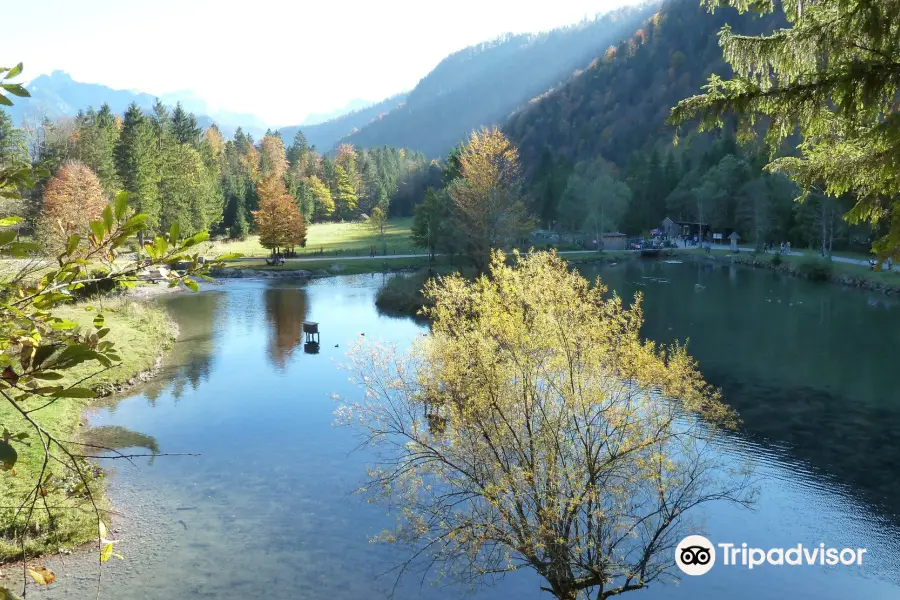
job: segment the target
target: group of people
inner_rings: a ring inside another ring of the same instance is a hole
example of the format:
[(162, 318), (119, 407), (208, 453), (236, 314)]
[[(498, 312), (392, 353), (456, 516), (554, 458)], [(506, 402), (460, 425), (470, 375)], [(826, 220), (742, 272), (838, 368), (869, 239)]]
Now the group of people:
[[(791, 245), (790, 241), (781, 241), (779, 252), (782, 254), (791, 254)], [(764, 242), (764, 252), (769, 252), (774, 250), (774, 246), (772, 242)]]

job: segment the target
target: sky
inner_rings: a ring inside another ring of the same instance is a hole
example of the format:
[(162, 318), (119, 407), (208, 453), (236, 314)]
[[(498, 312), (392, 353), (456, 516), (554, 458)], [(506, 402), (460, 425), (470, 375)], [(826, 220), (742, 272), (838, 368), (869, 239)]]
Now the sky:
[(220, 0), (15, 0), (16, 21), (5, 26), (0, 41), (0, 62), (8, 66), (23, 61), (27, 79), (56, 70), (67, 71), (75, 80), (158, 95), (189, 89), (215, 109), (254, 114), (273, 127), (299, 123), (310, 113), (328, 113), (356, 98), (377, 101), (411, 88), (446, 56), (467, 46), (492, 39), (504, 33), (536, 32), (571, 24), (636, 0), (538, 0), (518, 2), (507, 0), (456, 0), (452, 2), (429, 2), (425, 0), (254, 0), (250, 1)]

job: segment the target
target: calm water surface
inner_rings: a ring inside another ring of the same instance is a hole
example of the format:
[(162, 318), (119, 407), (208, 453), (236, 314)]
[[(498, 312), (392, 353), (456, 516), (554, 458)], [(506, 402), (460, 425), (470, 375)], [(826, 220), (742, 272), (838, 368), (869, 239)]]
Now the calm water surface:
[[(197, 294), (181, 294), (164, 299), (183, 329), (165, 373), (140, 393), (97, 411), (91, 422), (103, 432), (166, 452), (201, 453), (196, 457), (160, 457), (135, 469), (117, 462), (110, 494), (122, 514), (116, 522), (127, 561), (106, 568), (102, 597), (115, 599), (176, 598), (373, 599), (387, 596), (394, 579), (376, 576), (399, 561), (393, 549), (369, 544), (368, 539), (390, 523), (382, 507), (363, 504), (350, 493), (363, 479), (367, 455), (351, 452), (355, 442), (348, 431), (332, 428), (333, 394), (358, 395), (339, 368), (349, 344), (359, 336), (405, 344), (427, 330), (410, 320), (379, 315), (372, 300), (384, 276), (370, 275), (313, 281), (234, 281)], [(629, 594), (630, 599), (900, 598), (900, 379), (896, 351), (900, 342), (900, 306), (886, 297), (781, 278), (774, 273), (707, 265), (636, 262), (602, 268), (602, 279), (626, 298), (638, 291), (645, 293), (646, 336), (662, 341), (690, 338), (690, 349), (706, 375), (742, 413), (745, 431), (722, 440), (723, 461), (751, 461), (760, 480), (760, 500), (752, 512), (727, 505), (710, 506), (702, 515), (709, 538), (761, 547), (803, 545), (868, 548), (863, 567), (763, 567), (751, 570), (717, 567), (705, 576)], [(536, 578), (523, 571), (475, 593), (474, 598), (542, 598)], [(95, 597), (89, 570), (72, 557), (56, 570), (71, 575), (45, 597)], [(397, 589), (397, 598), (457, 599), (465, 594), (461, 589), (424, 587), (411, 578)], [(320, 354), (304, 354), (301, 321), (318, 320), (323, 335)]]

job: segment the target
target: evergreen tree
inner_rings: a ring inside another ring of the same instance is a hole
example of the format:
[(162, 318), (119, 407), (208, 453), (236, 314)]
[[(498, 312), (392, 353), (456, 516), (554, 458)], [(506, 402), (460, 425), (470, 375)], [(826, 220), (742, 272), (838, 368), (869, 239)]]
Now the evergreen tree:
[(115, 156), (118, 174), (124, 188), (129, 194), (129, 203), (137, 212), (147, 214), (149, 227), (153, 230), (159, 227), (160, 207), (157, 186), (156, 144), (151, 123), (146, 118), (136, 103), (132, 103), (125, 112), (121, 134), (115, 149)]
[[(751, 140), (762, 122), (767, 145), (776, 153), (784, 139), (798, 130), (805, 140), (799, 145), (800, 155), (777, 158), (768, 168), (789, 174), (807, 193), (824, 183), (825, 191), (834, 198), (850, 191), (858, 200), (846, 216), (851, 221), (888, 222), (887, 232), (873, 247), (882, 254), (900, 258), (900, 165), (895, 158), (900, 155), (900, 113), (896, 111), (900, 79), (900, 8), (895, 0), (862, 0), (858, 2), (778, 3), (791, 26), (763, 36), (738, 35), (725, 25), (718, 42), (735, 75), (729, 81), (712, 74), (704, 93), (681, 101), (673, 110), (669, 121), (677, 125), (699, 117), (701, 131), (724, 125), (724, 115), (733, 112), (739, 114), (741, 140)], [(773, 13), (775, 2), (752, 2), (748, 0), (705, 0), (710, 12), (721, 6), (731, 6), (742, 12)]]
[(179, 101), (172, 113), (171, 126), (172, 133), (177, 142), (181, 144), (187, 144), (195, 148), (199, 147), (201, 131), (197, 124), (196, 117), (191, 113), (184, 110)]
[(26, 140), (23, 131), (13, 126), (12, 120), (5, 111), (0, 110), (0, 168), (7, 167), (24, 166), (29, 163), (29, 158)]
[(91, 108), (76, 120), (75, 142), (75, 157), (94, 172), (99, 179), (107, 196), (110, 197), (122, 187), (115, 161), (115, 148), (120, 134), (115, 116), (108, 105), (104, 104), (97, 113)]
[(302, 131), (298, 130), (294, 137), (292, 142), (287, 151), (287, 159), (293, 168), (305, 160), (306, 155), (309, 150), (307, 141)]

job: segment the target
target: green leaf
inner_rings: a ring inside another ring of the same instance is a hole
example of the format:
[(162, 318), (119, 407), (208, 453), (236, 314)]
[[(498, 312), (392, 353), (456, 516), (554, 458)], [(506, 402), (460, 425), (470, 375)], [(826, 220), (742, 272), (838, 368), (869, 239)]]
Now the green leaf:
[(7, 227), (15, 225), (21, 222), (24, 218), (16, 216), (10, 216), (6, 217), (0, 218), (0, 227)]
[(45, 372), (36, 372), (31, 374), (32, 377), (36, 379), (47, 380), (58, 380), (64, 378), (63, 374), (56, 372), (50, 371)]
[(5, 471), (11, 470), (15, 465), (17, 461), (18, 455), (15, 449), (5, 441), (0, 441), (0, 470)]
[(74, 329), (78, 326), (76, 322), (65, 320), (60, 320), (62, 321), (55, 322), (51, 324), (51, 329), (58, 330), (69, 330)]
[(179, 225), (176, 221), (170, 226), (169, 239), (169, 243), (174, 245), (177, 241), (179, 237)]
[(102, 242), (106, 230), (103, 221), (91, 221), (90, 224), (90, 228), (98, 244)]
[(17, 235), (17, 231), (11, 230), (9, 231), (4, 231), (0, 232), (0, 246), (4, 246), (14, 241)]
[(19, 84), (3, 84), (3, 88), (11, 94), (20, 97), (30, 97), (29, 93), (24, 87)]
[(97, 337), (101, 339), (107, 335), (111, 329), (107, 328), (100, 328), (96, 333)]
[(93, 326), (98, 330), (103, 328), (105, 320), (102, 313), (98, 313), (93, 320)]
[(0, 584), (0, 600), (21, 600), (21, 597), (17, 595), (10, 590), (6, 587)]
[(66, 369), (90, 360), (97, 360), (101, 362), (108, 361), (105, 357), (101, 358), (101, 355), (82, 344), (71, 344), (60, 353), (54, 362), (53, 367), (57, 369)]
[(0, 105), (9, 106), (13, 106), (13, 102), (8, 99), (7, 97), (2, 94), (0, 94)]
[(66, 388), (68, 389), (58, 390), (52, 394), (53, 397), (64, 398), (92, 398), (96, 397), (96, 393), (94, 390), (87, 388)]
[(16, 65), (16, 66), (9, 70), (7, 74), (5, 75), (4, 79), (11, 79), (19, 75), (23, 70), (23, 63), (21, 62)]
[(58, 346), (55, 344), (49, 344), (37, 347), (32, 361), (33, 367), (35, 369), (39, 368), (41, 364), (57, 350)]
[(102, 216), (106, 231), (113, 231), (113, 217), (112, 208), (109, 204), (103, 209)]
[(141, 228), (144, 223), (148, 218), (148, 214), (136, 214), (127, 220), (123, 227), (123, 228), (128, 229), (133, 229), (136, 231)]
[(128, 193), (125, 191), (121, 191), (116, 194), (115, 201), (115, 216), (117, 221), (121, 221), (124, 217), (127, 211), (128, 205)]
[(199, 289), (197, 282), (190, 278), (186, 278), (182, 280), (182, 281), (187, 288), (196, 293)]
[(17, 257), (24, 257), (31, 253), (40, 250), (40, 246), (36, 243), (22, 242), (13, 242), (8, 245), (4, 251), (7, 254)]
[(70, 255), (74, 252), (81, 240), (80, 236), (76, 234), (72, 234), (67, 241), (66, 250), (66, 254)]

